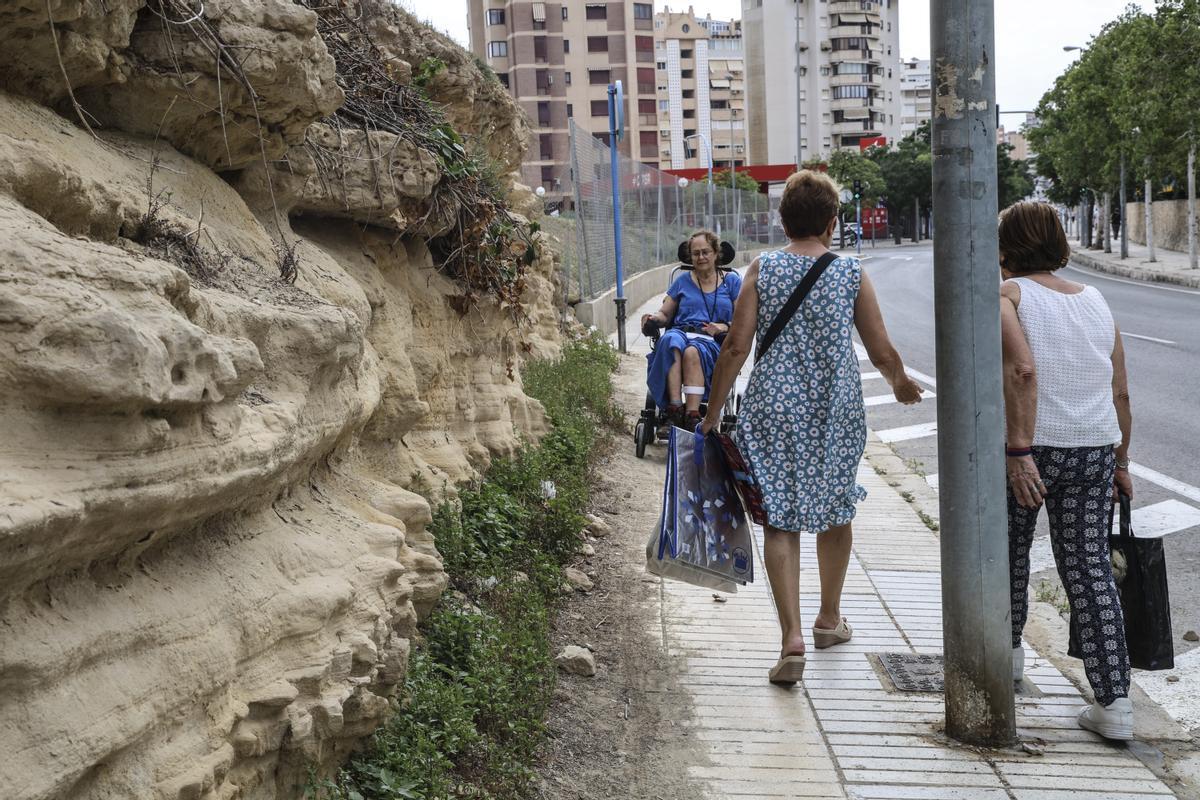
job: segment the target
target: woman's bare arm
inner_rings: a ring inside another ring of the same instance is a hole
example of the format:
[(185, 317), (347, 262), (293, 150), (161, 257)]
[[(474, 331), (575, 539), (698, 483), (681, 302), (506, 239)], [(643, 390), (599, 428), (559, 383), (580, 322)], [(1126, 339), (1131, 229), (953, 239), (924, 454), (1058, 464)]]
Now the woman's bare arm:
[(855, 325), (872, 364), (876, 367), (892, 389), (898, 401), (905, 404), (920, 403), (921, 387), (906, 374), (902, 359), (890, 341), (872, 282), (864, 271), (861, 278), (861, 285), (856, 302), (854, 319)]
[(706, 434), (721, 423), (723, 405), (752, 348), (757, 324), (758, 303), (757, 282), (760, 262), (756, 258), (748, 270), (735, 306), (732, 324), (723, 344), (720, 355), (715, 365), (710, 389), (707, 413), (703, 423), (703, 432)]
[[(1000, 307), (1003, 362), (1003, 384), (1006, 418), (1006, 446), (1010, 449), (1031, 448), (1037, 412), (1037, 377), (1033, 355), (1021, 326), (1017, 310), (1020, 300), (1020, 289), (1017, 284), (1005, 282), (1001, 287)], [(1031, 455), (1007, 458), (1007, 472), (1012, 489), (1018, 503), (1026, 508), (1037, 508), (1042, 504), (1040, 476)]]
[[(1113, 371), (1113, 398), (1122, 437), (1120, 444), (1114, 449), (1117, 460), (1123, 463), (1128, 461), (1132, 429), (1132, 416), (1123, 341), (1118, 327), (1117, 329), (1112, 359)], [(1118, 468), (1115, 479), (1116, 488), (1132, 498), (1133, 492), (1131, 477), (1127, 469)]]
[(648, 319), (653, 318), (657, 320), (663, 326), (669, 326), (677, 311), (678, 307), (678, 302), (675, 298), (668, 294), (665, 298), (659, 310), (652, 314), (644, 314), (641, 320), (643, 327)]

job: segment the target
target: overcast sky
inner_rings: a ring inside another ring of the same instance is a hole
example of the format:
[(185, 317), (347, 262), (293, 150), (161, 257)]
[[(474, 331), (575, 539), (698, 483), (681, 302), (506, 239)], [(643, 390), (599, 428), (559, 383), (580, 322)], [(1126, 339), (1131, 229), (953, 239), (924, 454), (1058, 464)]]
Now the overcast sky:
[[(1127, 4), (1127, 0), (997, 0), (997, 94), (1001, 110), (1031, 110), (1056, 77), (1078, 54), (1063, 52), (1063, 45), (1086, 45), (1105, 23), (1118, 16)], [(399, 0), (401, 4), (466, 46), (468, 42), (466, 19), (466, 0)], [(900, 7), (901, 57), (929, 58), (929, 0), (898, 0)], [(741, 0), (692, 0), (697, 16), (710, 13), (715, 17), (730, 19), (740, 16)], [(1154, 6), (1151, 0), (1142, 0), (1139, 5), (1149, 10)], [(1017, 118), (1004, 119), (1013, 128)], [(665, 4), (655, 1), (656, 10), (661, 10)], [(671, 7), (678, 9), (687, 7), (681, 3)]]

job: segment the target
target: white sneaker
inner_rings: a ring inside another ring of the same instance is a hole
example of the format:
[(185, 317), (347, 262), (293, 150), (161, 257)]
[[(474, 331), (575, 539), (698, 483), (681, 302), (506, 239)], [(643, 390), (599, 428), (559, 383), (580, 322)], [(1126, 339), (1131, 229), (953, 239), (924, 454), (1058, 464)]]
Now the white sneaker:
[(1023, 678), (1023, 673), (1025, 658), (1025, 652), (1023, 647), (1015, 647), (1012, 652), (1012, 676), (1014, 682), (1020, 682)]
[(1115, 699), (1109, 706), (1102, 706), (1098, 702), (1084, 708), (1078, 716), (1078, 721), (1081, 727), (1094, 732), (1108, 739), (1117, 740), (1131, 740), (1133, 736), (1133, 710), (1131, 701), (1127, 697)]

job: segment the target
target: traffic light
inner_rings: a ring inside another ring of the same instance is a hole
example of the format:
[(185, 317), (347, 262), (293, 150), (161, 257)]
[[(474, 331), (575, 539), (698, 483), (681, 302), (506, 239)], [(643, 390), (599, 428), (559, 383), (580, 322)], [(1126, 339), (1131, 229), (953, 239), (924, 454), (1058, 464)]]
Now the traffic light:
[(853, 182), (853, 190), (854, 198), (856, 201), (861, 199), (862, 195), (862, 181), (859, 179), (855, 179)]

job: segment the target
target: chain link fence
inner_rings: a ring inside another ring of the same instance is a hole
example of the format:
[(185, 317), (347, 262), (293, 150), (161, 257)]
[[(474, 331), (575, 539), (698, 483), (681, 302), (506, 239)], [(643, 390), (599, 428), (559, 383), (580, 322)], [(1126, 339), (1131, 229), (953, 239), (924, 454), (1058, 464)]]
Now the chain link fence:
[[(741, 263), (746, 263), (764, 246), (783, 237), (778, 220), (777, 203), (764, 194), (715, 185), (710, 188), (708, 181), (686, 181), (618, 154), (621, 213), (623, 268), (626, 277), (675, 261), (678, 245), (693, 231), (708, 227), (735, 246)], [(560, 232), (568, 221), (574, 221), (572, 251), (564, 256), (564, 271), (580, 300), (592, 300), (615, 286), (616, 272), (613, 220), (614, 203), (610, 170), (610, 147), (571, 122), (570, 190), (574, 196), (574, 210), (561, 212)]]

